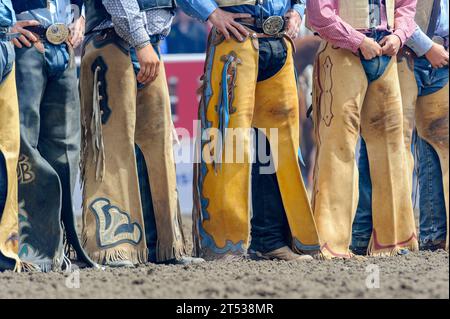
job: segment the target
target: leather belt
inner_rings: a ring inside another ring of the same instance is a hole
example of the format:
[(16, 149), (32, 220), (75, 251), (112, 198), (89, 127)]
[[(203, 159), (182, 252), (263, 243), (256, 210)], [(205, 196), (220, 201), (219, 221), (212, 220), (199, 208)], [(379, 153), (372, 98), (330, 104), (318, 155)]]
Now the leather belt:
[(43, 40), (47, 41), (54, 45), (59, 45), (66, 42), (70, 35), (70, 29), (64, 24), (56, 23), (47, 28), (40, 26), (31, 26), (25, 27), (25, 29), (35, 34)]
[(285, 29), (285, 18), (280, 16), (270, 16), (272, 17), (265, 18), (262, 23), (262, 27), (259, 27), (257, 19), (253, 18), (245, 18), (237, 19), (236, 21), (241, 24), (250, 28), (259, 34), (263, 34), (269, 37), (276, 36), (283, 33)]
[(116, 45), (120, 50), (126, 54), (129, 54), (130, 50), (130, 45), (124, 40), (115, 32), (114, 28), (108, 28), (100, 30), (93, 31), (87, 34), (84, 40), (82, 51), (82, 56), (84, 56), (86, 48), (89, 43), (93, 42), (93, 45), (97, 48), (99, 48), (112, 43)]

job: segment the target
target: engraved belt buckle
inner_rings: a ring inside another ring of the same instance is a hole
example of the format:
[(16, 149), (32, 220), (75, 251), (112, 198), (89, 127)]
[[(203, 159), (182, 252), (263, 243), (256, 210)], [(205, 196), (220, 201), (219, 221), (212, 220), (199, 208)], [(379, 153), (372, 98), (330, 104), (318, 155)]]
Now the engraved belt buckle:
[(279, 34), (283, 29), (284, 27), (285, 22), (283, 17), (279, 16), (271, 16), (265, 20), (262, 27), (265, 34), (272, 36)]
[(61, 23), (57, 23), (52, 25), (47, 29), (46, 34), (47, 41), (54, 45), (59, 45), (65, 42), (68, 38), (70, 33), (69, 29), (65, 24)]

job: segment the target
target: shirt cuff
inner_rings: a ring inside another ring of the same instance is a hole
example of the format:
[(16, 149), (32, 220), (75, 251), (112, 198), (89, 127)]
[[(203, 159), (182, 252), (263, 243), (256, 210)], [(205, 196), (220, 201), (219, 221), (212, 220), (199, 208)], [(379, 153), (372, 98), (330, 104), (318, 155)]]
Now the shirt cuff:
[(302, 19), (304, 18), (306, 7), (305, 9), (305, 5), (301, 4), (296, 4), (291, 8), (296, 11), (297, 11)]
[(146, 27), (141, 27), (130, 33), (129, 40), (129, 44), (133, 47), (142, 47), (146, 45), (148, 43), (150, 43), (150, 38), (145, 28)]
[(419, 28), (418, 27), (411, 37), (406, 43), (407, 46), (415, 52), (418, 57), (424, 56), (432, 47), (433, 45), (433, 41)]
[(203, 21), (207, 21), (209, 17), (218, 7), (218, 5), (214, 2), (206, 1), (200, 9), (199, 11), (199, 15), (200, 15)]
[[(350, 44), (349, 42), (350, 48), (350, 50), (355, 53), (358, 52), (359, 49), (366, 36), (362, 33), (357, 31), (349, 38), (350, 40)], [(339, 43), (338, 45), (340, 45)]]
[(190, 1), (184, 0), (186, 1), (178, 1), (178, 5), (182, 8), (185, 13), (190, 16), (203, 22), (207, 21), (209, 17), (219, 6), (214, 1), (210, 0), (204, 1), (206, 0), (198, 1)]
[(399, 38), (401, 42), (402, 47), (403, 46), (407, 40), (407, 38), (406, 34), (403, 30), (399, 29), (398, 29), (394, 31), (394, 35), (397, 35)]

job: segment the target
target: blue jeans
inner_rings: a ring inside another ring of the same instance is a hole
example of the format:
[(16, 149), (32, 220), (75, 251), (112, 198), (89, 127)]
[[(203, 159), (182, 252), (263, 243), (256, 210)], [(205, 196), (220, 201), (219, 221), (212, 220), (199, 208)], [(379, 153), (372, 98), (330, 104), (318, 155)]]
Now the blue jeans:
[(89, 264), (92, 264), (82, 249), (77, 235), (72, 196), (75, 186), (78, 170), (81, 131), (80, 126), (80, 110), (78, 84), (75, 63), (70, 63), (70, 54), (65, 44), (58, 46), (44, 43), (45, 51), (41, 52), (36, 47), (16, 49), (16, 80), (18, 92), (20, 114), (21, 146), (19, 164), (19, 200), (22, 204), (20, 219), (21, 236), (25, 239), (20, 242), (19, 256), (24, 260), (41, 266), (42, 270), (48, 270), (62, 263), (61, 257), (63, 253), (63, 236), (66, 235), (67, 242), (76, 250), (77, 257)]
[(3, 82), (12, 70), (14, 63), (15, 58), (15, 54), (13, 46), (11, 42), (6, 42), (0, 41), (0, 84)]
[[(252, 240), (250, 246), (250, 250), (265, 253), (290, 245), (290, 230), (279, 187), (276, 173), (272, 174), (261, 174), (260, 170), (263, 165), (256, 155), (256, 161), (252, 166), (251, 178), (252, 182), (252, 205), (251, 236)], [(284, 42), (277, 39), (269, 39), (259, 39), (259, 60), (258, 81), (263, 81), (268, 79), (275, 75), (286, 63), (287, 55), (287, 49)], [(260, 142), (257, 137), (255, 154), (259, 154)], [(266, 139), (266, 150), (270, 152), (270, 144)]]
[(442, 172), (439, 158), (433, 147), (423, 139), (417, 136), (417, 141), (415, 145), (417, 150), (418, 164), (418, 168), (419, 192), (420, 196), (419, 200), (420, 216), (420, 244), (422, 249), (432, 248), (435, 243), (445, 242), (447, 229), (446, 211), (442, 181)]
[[(285, 246), (289, 246), (289, 240), (290, 230), (281, 196), (276, 173), (272, 174), (260, 174), (261, 167), (264, 166), (256, 155), (256, 161), (252, 166), (252, 208), (253, 216), (251, 222), (251, 240), (250, 250), (265, 253), (270, 252)], [(259, 137), (256, 140), (256, 154), (258, 154), (259, 144)], [(270, 145), (268, 140), (266, 140), (266, 150), (270, 151)]]
[[(446, 212), (443, 189), (441, 168), (439, 159), (434, 149), (427, 142), (416, 135), (417, 142), (415, 145), (418, 156), (419, 173), (418, 177), (419, 181), (420, 207), (420, 241), (422, 248), (432, 243), (446, 240)], [(359, 182), (360, 197), (357, 211), (353, 226), (352, 248), (356, 250), (363, 250), (368, 247), (372, 231), (372, 189), (366, 143), (361, 139), (360, 157), (358, 163), (360, 175)], [(448, 68), (434, 69), (423, 56), (422, 58), (416, 58), (414, 62), (414, 71), (420, 97), (432, 94), (443, 88), (448, 82)]]

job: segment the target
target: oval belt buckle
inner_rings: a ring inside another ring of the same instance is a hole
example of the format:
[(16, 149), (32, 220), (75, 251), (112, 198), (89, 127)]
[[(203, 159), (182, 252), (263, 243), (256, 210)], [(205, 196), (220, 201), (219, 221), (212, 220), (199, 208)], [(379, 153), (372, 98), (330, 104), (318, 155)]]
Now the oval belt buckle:
[(65, 24), (61, 23), (51, 25), (47, 30), (46, 33), (46, 37), (49, 42), (54, 45), (59, 45), (65, 42), (68, 38), (70, 33), (69, 29)]
[(278, 34), (283, 30), (285, 22), (283, 17), (279, 16), (271, 16), (264, 21), (263, 25), (263, 29), (264, 33), (268, 35), (273, 36)]

